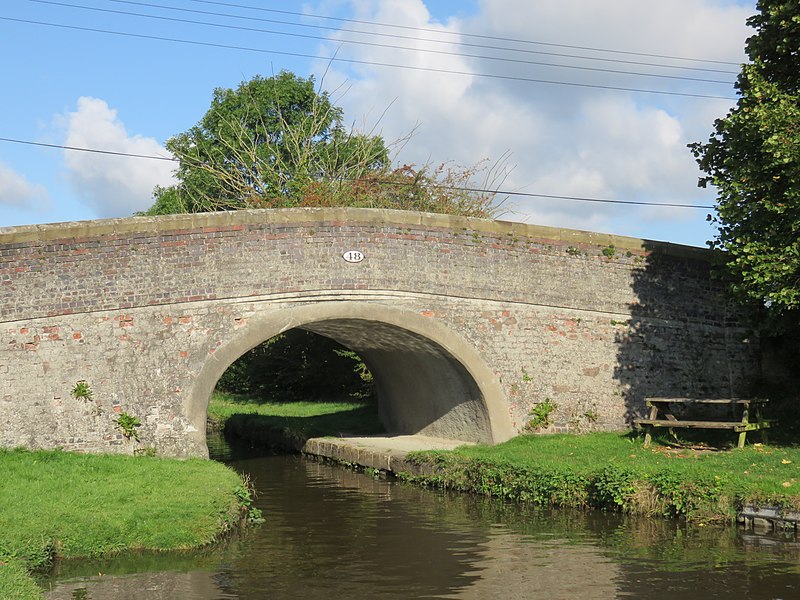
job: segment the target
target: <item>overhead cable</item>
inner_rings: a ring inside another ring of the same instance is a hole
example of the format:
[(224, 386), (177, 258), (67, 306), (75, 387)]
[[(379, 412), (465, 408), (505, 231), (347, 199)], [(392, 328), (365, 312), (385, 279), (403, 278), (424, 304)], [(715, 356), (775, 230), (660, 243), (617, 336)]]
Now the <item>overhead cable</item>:
[(690, 57), (682, 57), (651, 53), (631, 51), (546, 42), (489, 35), (442, 31), (436, 29), (353, 19), (303, 13), (298, 12), (209, 0), (189, 0), (196, 3), (221, 6), (297, 16), (369, 25), (378, 25), (384, 27), (426, 32), (443, 33), (453, 35), (463, 35), (474, 38), (562, 48), (569, 49), (575, 49), (616, 54), (686, 61), (739, 66), (738, 62)]
[[(337, 39), (339, 43), (408, 51), (493, 61), (505, 63), (522, 64), (598, 72), (668, 79), (717, 84), (732, 86), (733, 80), (719, 80), (653, 73), (647, 73), (573, 65), (561, 64), (493, 56), (477, 55), (450, 51), (408, 47), (382, 43), (345, 39)], [(323, 36), (280, 31), (194, 20), (85, 6), (51, 0), (29, 0), (38, 3), (87, 10), (98, 12), (145, 18), (149, 19), (210, 27), (276, 35), (298, 38), (311, 39), (330, 42), (334, 40)]]
[(710, 94), (645, 89), (628, 87), (542, 79), (500, 74), (463, 71), (355, 59), (336, 56), (323, 56), (304, 53), (250, 47), (152, 35), (118, 31), (34, 20), (0, 16), (0, 20), (57, 28), (135, 38), (216, 48), (322, 60), (333, 62), (342, 62), (407, 70), (477, 77), (520, 82), (606, 90), (703, 99), (728, 100), (735, 100), (735, 97)]
[[(486, 193), (495, 195), (553, 199), (599, 203), (657, 207), (703, 209), (708, 210), (715, 208), (713, 206), (678, 203), (664, 203), (614, 199), (608, 199), (574, 196), (511, 191), (498, 189), (494, 190), (480, 188), (453, 186), (433, 185), (432, 188), (459, 190), (477, 193)], [(5, 142), (59, 149), (134, 158), (179, 162), (176, 158), (163, 156), (138, 154), (115, 151), (70, 146), (37, 142), (4, 137), (0, 137), (0, 141)], [(378, 184), (405, 185), (401, 182), (377, 179), (373, 181)]]
[[(736, 75), (737, 71), (638, 61), (554, 52), (466, 42), (460, 39), (448, 40), (364, 30), (343, 28), (275, 19), (264, 18), (209, 11), (196, 10), (130, 0), (107, 0), (111, 2), (188, 13), (242, 20), (288, 25), (293, 27), (351, 33), (386, 38), (411, 40), (415, 42), (422, 42), (442, 44), (526, 54), (533, 54), (576, 59), (662, 68)], [(418, 28), (423, 32), (430, 31), (463, 37), (474, 37), (473, 34)], [(274, 11), (299, 16), (311, 16), (322, 19), (326, 17), (283, 11)], [(671, 57), (655, 55), (665, 59), (678, 60), (688, 60)], [(375, 23), (373, 25), (396, 27), (400, 26)], [(593, 51), (612, 52), (608, 50), (593, 49)], [(690, 59), (705, 63), (702, 59)], [(535, 44), (540, 42), (526, 42), (530, 44)], [(512, 42), (519, 42), (516, 40), (508, 40)], [(364, 21), (358, 23), (370, 23)]]
[(128, 157), (168, 161), (177, 162), (177, 158), (171, 157), (130, 153), (118, 151), (104, 150), (71, 146), (30, 141), (11, 138), (0, 137), (0, 141), (12, 143), (67, 150)]

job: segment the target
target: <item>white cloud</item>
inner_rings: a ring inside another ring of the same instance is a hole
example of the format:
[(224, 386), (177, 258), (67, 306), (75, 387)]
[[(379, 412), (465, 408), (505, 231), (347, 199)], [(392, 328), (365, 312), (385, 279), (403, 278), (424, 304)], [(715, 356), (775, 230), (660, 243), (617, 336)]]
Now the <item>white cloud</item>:
[[(672, 0), (660, 3), (637, 0), (610, 0), (601, 3), (582, 0), (538, 0), (534, 3), (523, 0), (480, 0), (481, 15), (469, 23), (470, 29), (487, 29), (500, 32), (503, 37), (656, 54), (727, 61), (743, 59), (743, 42), (749, 31), (745, 24), (745, 19), (755, 12), (752, 6), (739, 6), (720, 0)], [(650, 60), (645, 57), (626, 56), (628, 60)]]
[(0, 163), (0, 205), (5, 206), (11, 206), (25, 208), (43, 208), (49, 202), (47, 191), (43, 186), (29, 182), (24, 176), (16, 172), (1, 162)]
[[(459, 45), (459, 34), (477, 34), (505, 39), (524, 39), (581, 46), (738, 62), (743, 60), (743, 44), (750, 32), (744, 23), (754, 7), (736, 5), (726, 0), (676, 0), (661, 3), (616, 0), (600, 3), (577, 0), (481, 0), (478, 14), (465, 20), (433, 21), (423, 0), (353, 0), (355, 18), (426, 29), (417, 40), (395, 40), (392, 44), (435, 49), (455, 54), (427, 54), (345, 44), (337, 47), (338, 56), (372, 62), (434, 68), (467, 74), (463, 75), (334, 63), (326, 75), (326, 89), (342, 85), (349, 90), (339, 101), (349, 117), (378, 113), (391, 104), (381, 128), (387, 141), (400, 138), (419, 123), (418, 131), (399, 157), (404, 163), (452, 160), (467, 166), (487, 157), (495, 159), (510, 151), (516, 168), (504, 186), (513, 191), (658, 202), (709, 204), (708, 193), (697, 189), (698, 167), (685, 145), (708, 137), (715, 117), (722, 116), (732, 101), (687, 98), (545, 84), (481, 77), (480, 73), (623, 87), (734, 96), (733, 86), (574, 70), (465, 57), (469, 54), (505, 56), (528, 60), (734, 81), (738, 66), (721, 64), (702, 65), (733, 72), (728, 74), (572, 59), (527, 53), (512, 54)], [(517, 209), (512, 218), (545, 224), (603, 230), (638, 235), (646, 233), (649, 222), (671, 220), (705, 227), (705, 212), (676, 209), (634, 209), (628, 206), (534, 199), (510, 199)], [(656, 57), (590, 53), (635, 62), (662, 62)], [(524, 49), (579, 54), (580, 50), (525, 44)], [(499, 45), (496, 39), (463, 37), (464, 42)], [(436, 44), (420, 39), (438, 37), (436, 32), (447, 32), (447, 43)], [(339, 34), (336, 39), (354, 38), (354, 34)], [(681, 61), (688, 68), (699, 64)]]
[[(136, 211), (148, 208), (152, 203), (152, 190), (157, 185), (165, 186), (174, 183), (172, 173), (175, 167), (173, 162), (66, 150), (64, 155), (70, 183), (84, 202), (93, 208), (100, 217), (113, 217), (128, 216)], [(169, 156), (168, 152), (154, 139), (137, 135), (129, 135), (116, 110), (110, 108), (106, 102), (98, 98), (80, 97), (77, 104), (77, 110), (66, 115), (67, 131), (65, 145), (81, 148), (87, 148), (150, 156)]]

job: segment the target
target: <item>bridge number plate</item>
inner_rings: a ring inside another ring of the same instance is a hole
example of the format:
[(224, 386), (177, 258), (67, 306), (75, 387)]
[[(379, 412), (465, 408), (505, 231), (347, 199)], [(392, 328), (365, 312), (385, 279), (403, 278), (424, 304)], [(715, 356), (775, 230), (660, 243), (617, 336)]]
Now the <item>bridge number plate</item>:
[(365, 256), (362, 252), (355, 250), (349, 250), (343, 254), (343, 257), (346, 262), (353, 263), (358, 263), (364, 260)]

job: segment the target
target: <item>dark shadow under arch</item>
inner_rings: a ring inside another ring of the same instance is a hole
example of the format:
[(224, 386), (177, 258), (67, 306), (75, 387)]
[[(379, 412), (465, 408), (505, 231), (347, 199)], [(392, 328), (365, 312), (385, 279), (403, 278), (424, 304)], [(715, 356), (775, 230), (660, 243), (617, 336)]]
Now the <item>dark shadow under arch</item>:
[(197, 429), (198, 443), (204, 443), (205, 420), (209, 397), (220, 376), (240, 356), (266, 339), (293, 328), (302, 328), (331, 338), (355, 351), (364, 359), (374, 376), (381, 419), (389, 434), (418, 434), (474, 442), (495, 443), (511, 438), (513, 432), (500, 383), (475, 350), (464, 339), (442, 324), (414, 312), (371, 303), (343, 301), (310, 304), (273, 311), (250, 318), (247, 324), (210, 356), (204, 365), (189, 395), (186, 413)]

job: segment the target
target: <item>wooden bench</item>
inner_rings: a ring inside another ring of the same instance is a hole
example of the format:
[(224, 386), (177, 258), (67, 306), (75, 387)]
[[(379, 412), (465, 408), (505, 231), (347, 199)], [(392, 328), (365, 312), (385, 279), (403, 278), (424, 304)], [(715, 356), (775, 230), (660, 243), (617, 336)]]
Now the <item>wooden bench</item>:
[[(701, 399), (679, 398), (648, 398), (645, 403), (650, 409), (649, 418), (635, 419), (634, 423), (638, 429), (644, 428), (646, 432), (644, 443), (645, 448), (650, 445), (652, 429), (656, 427), (667, 427), (672, 434), (674, 428), (728, 429), (739, 434), (737, 447), (742, 448), (748, 431), (764, 430), (770, 427), (770, 421), (764, 420), (761, 415), (761, 406), (767, 401), (763, 399)], [(693, 407), (698, 406), (729, 406), (730, 420), (683, 420), (675, 416), (672, 410), (673, 406)], [(753, 414), (751, 420), (751, 407)]]

